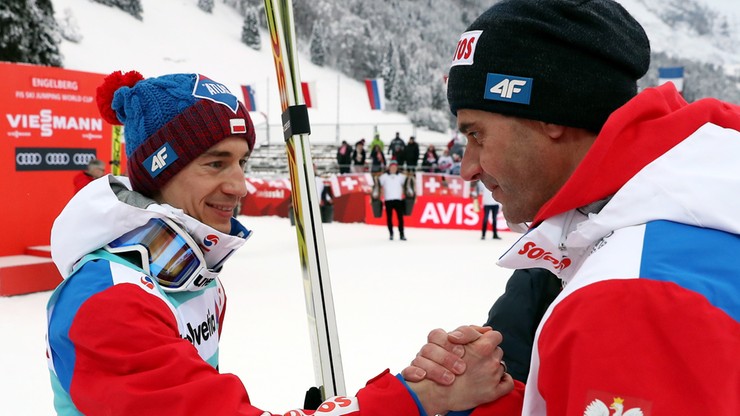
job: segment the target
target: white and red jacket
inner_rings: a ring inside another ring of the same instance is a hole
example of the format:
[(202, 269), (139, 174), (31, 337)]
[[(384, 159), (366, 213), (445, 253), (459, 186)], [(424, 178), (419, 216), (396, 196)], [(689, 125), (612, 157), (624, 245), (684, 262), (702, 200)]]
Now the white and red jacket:
[(660, 87), (645, 90), (611, 116), (581, 164), (560, 191), (542, 207), (529, 231), (497, 263), (510, 269), (544, 267), (559, 275), (565, 287), (546, 313), (537, 331), (522, 415), (578, 415), (740, 415), (740, 261), (740, 192), (740, 107), (710, 99), (687, 104), (670, 83)]

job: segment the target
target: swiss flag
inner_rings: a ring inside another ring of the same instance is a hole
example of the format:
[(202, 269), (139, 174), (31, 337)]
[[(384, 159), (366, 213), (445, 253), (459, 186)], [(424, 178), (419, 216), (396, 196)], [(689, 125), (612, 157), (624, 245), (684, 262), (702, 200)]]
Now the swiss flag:
[(467, 198), (470, 196), (470, 184), (459, 176), (443, 174), (416, 172), (417, 195), (449, 195)]
[(368, 173), (356, 173), (354, 174), (347, 174), (331, 177), (330, 182), (332, 187), (332, 191), (335, 197), (338, 197), (342, 195), (354, 193), (368, 193), (371, 191), (373, 184), (372, 176)]

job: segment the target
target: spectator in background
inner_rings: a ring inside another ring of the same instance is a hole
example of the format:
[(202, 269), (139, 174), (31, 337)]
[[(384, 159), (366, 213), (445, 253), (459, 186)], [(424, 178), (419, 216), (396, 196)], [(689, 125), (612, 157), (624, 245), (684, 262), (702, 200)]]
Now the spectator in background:
[(396, 160), (390, 160), (388, 167), (388, 172), (382, 174), (378, 179), (381, 188), (385, 206), (390, 240), (394, 239), (392, 214), (396, 211), (400, 240), (405, 241), (404, 226), (403, 218), (405, 210), (405, 204), (403, 200), (404, 189), (407, 178), (406, 175), (399, 173), (398, 164)]
[(453, 160), (450, 154), (448, 149), (443, 149), (443, 155), (439, 157), (438, 162), (437, 160), (438, 167), (437, 171), (441, 173), (449, 174), (453, 164)]
[(94, 180), (101, 177), (105, 174), (105, 163), (98, 159), (93, 159), (89, 161), (85, 170), (80, 172), (74, 176), (73, 181), (74, 188), (76, 193), (80, 190), (85, 186)]
[(482, 181), (477, 181), (475, 192), (475, 197), (482, 196), (483, 217), (482, 218), (482, 235), (480, 239), (485, 240), (485, 239), (489, 217), (490, 215), (492, 219), (491, 227), (493, 235), (493, 239), (500, 239), (497, 232), (497, 218), (500, 206), (500, 204), (495, 200), (491, 191), (487, 189)]
[(465, 144), (466, 140), (465, 140), (464, 136), (456, 136), (453, 140), (452, 146), (449, 150), (451, 155), (458, 155), (461, 160), (464, 155), (465, 148)]
[(404, 155), (404, 161), (407, 167), (407, 171), (410, 173), (414, 173), (417, 168), (419, 157), (419, 148), (418, 144), (415, 140), (415, 136), (410, 136), (409, 140), (405, 148)]
[(379, 147), (381, 152), (384, 152), (384, 142), (380, 139), (380, 135), (376, 128), (373, 139), (370, 144), (369, 147), (371, 149), (375, 146)]
[(439, 157), (434, 146), (435, 145), (429, 145), (426, 150), (421, 162), (422, 171), (427, 172), (435, 172), (437, 168), (438, 164), (438, 159)]
[(401, 137), (398, 131), (395, 136), (390, 143), (388, 151), (388, 155), (390, 155), (392, 159), (396, 160), (400, 165), (404, 163), (403, 159), (405, 151), (405, 143)]
[(378, 176), (385, 170), (386, 164), (386, 160), (382, 150), (379, 146), (376, 145), (371, 148), (370, 156), (371, 160), (371, 164), (370, 171), (374, 176)]
[(350, 172), (350, 168), (352, 163), (352, 150), (350, 146), (347, 141), (343, 140), (337, 151), (336, 158), (340, 174), (345, 174)]
[(461, 163), (461, 156), (456, 153), (453, 153), (452, 156), (453, 162), (449, 172), (452, 175), (460, 175)]
[(315, 182), (317, 191), (317, 195), (319, 200), (319, 205), (322, 222), (332, 222), (333, 213), (327, 214), (333, 204), (333, 195), (331, 187), (326, 185), (325, 180), (319, 173), (316, 165), (314, 162)]
[(356, 143), (351, 155), (351, 162), (352, 172), (356, 173), (360, 173), (365, 172), (366, 154), (364, 147), (364, 138)]

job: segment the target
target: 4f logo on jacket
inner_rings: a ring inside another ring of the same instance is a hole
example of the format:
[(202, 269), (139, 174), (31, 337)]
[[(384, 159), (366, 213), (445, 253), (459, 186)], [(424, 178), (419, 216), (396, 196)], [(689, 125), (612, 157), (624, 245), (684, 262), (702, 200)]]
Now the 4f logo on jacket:
[(485, 86), (484, 99), (525, 104), (529, 105), (531, 95), (533, 79), (502, 74), (488, 73)]
[(166, 143), (158, 149), (143, 162), (143, 164), (152, 177), (156, 177), (168, 166), (178, 159), (177, 155), (168, 143)]

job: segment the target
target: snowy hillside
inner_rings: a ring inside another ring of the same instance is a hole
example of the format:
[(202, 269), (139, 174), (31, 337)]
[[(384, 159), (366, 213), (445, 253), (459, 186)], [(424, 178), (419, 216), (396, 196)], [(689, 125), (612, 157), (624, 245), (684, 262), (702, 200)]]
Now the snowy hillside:
[[(147, 77), (177, 72), (199, 72), (226, 84), (237, 96), (241, 97), (240, 85), (252, 84), (256, 90), (257, 112), (251, 113), (259, 135), (264, 133), (265, 115), (270, 119), (273, 140), (277, 140), (280, 111), (272, 55), (266, 32), (262, 32), (262, 48), (257, 52), (240, 42), (243, 18), (231, 8), (218, 2), (210, 15), (196, 7), (196, 1), (178, 0), (142, 0), (143, 20), (138, 20), (120, 10), (86, 0), (53, 0), (57, 21), (68, 19), (78, 28), (81, 39), (77, 44), (63, 39), (60, 47), (66, 68), (106, 74), (116, 70), (137, 70)], [(374, 125), (378, 125), (384, 139), (390, 140), (397, 130), (405, 137), (416, 133), (420, 142), (437, 143), (449, 141), (449, 135), (419, 130), (414, 131), (406, 116), (396, 113), (370, 110), (365, 85), (329, 69), (317, 67), (307, 59), (301, 59), (300, 66), (303, 81), (314, 82), (318, 97), (313, 99), (318, 106), (309, 110), (313, 133), (310, 139), (315, 142), (335, 142), (337, 119), (342, 126), (342, 138), (352, 142), (372, 135)], [(358, 124), (354, 130), (348, 130), (347, 124)]]
[[(135, 69), (147, 76), (176, 72), (199, 72), (225, 83), (240, 97), (240, 85), (251, 84), (256, 89), (257, 111), (252, 114), (257, 129), (259, 142), (266, 141), (265, 121), (269, 120), (272, 141), (279, 140), (280, 111), (271, 52), (266, 31), (262, 33), (262, 48), (257, 52), (240, 42), (243, 18), (232, 8), (222, 1), (217, 1), (211, 15), (197, 8), (195, 0), (141, 0), (144, 18), (140, 21), (120, 10), (87, 0), (52, 0), (57, 20), (61, 25), (75, 27), (80, 39), (76, 44), (63, 39), (60, 47), (66, 68), (102, 73)], [(672, 56), (724, 66), (726, 72), (733, 74), (740, 69), (740, 3), (735, 0), (619, 0), (644, 26), (651, 40), (653, 50)], [(414, 129), (407, 116), (397, 113), (370, 110), (364, 84), (336, 71), (311, 64), (306, 50), (300, 63), (303, 81), (314, 82), (317, 107), (309, 110), (312, 126), (311, 141), (333, 143), (340, 139), (352, 142), (371, 135), (376, 124), (383, 139), (388, 140), (399, 130), (404, 138), (414, 134), (421, 143), (445, 143), (452, 132), (443, 134)], [(717, 85), (715, 90), (700, 92), (722, 98), (723, 85)], [(717, 73), (698, 73), (692, 75), (701, 78), (715, 78)], [(436, 11), (422, 11), (426, 2), (419, 2), (419, 15)], [(409, 39), (399, 38), (398, 43), (410, 43)], [(656, 77), (657, 69), (651, 68), (650, 76)], [(372, 3), (372, 7), (386, 7), (379, 3)], [(307, 2), (303, 7), (319, 7)]]
[(651, 41), (651, 48), (655, 51), (664, 52), (670, 55), (725, 66), (729, 69), (740, 68), (740, 3), (735, 0), (618, 0), (643, 25)]

